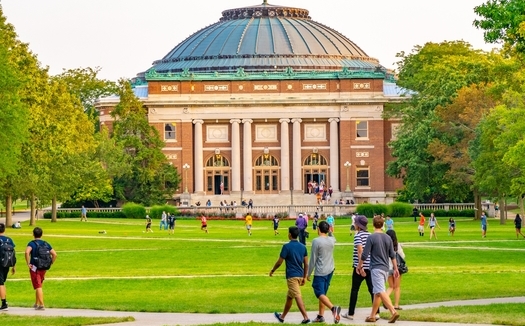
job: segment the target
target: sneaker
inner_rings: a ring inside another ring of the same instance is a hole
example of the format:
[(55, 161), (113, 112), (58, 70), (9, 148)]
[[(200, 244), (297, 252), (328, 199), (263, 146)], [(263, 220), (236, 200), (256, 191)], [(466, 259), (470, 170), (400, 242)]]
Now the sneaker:
[(34, 304), (33, 307), (35, 309), (39, 306), (36, 304)]
[(8, 305), (7, 304), (8, 303), (4, 304), (0, 307), (0, 311), (7, 311), (8, 309)]
[(45, 310), (45, 307), (43, 305), (39, 305), (34, 309), (37, 310)]
[(349, 315), (348, 313), (345, 313), (340, 316), (346, 319), (352, 320), (354, 319), (353, 315)]
[(339, 306), (333, 306), (331, 310), (334, 318), (334, 323), (337, 324), (340, 322), (340, 317), (341, 307)]
[(310, 319), (305, 319), (301, 321), (301, 324), (309, 324), (311, 322)]
[(281, 323), (284, 323), (284, 318), (283, 320), (280, 316), (282, 315), (278, 314), (280, 313), (274, 312), (274, 315), (277, 320)]
[(313, 321), (314, 323), (318, 323), (325, 322), (325, 320), (323, 316), (317, 315), (317, 316)]
[(380, 315), (378, 314), (376, 314), (375, 319), (377, 320), (381, 319)]

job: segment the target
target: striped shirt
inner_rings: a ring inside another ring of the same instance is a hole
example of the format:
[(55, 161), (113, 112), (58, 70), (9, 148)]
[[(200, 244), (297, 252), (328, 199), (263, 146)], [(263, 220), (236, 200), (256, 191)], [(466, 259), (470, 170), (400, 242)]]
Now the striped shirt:
[[(370, 234), (369, 232), (365, 231), (360, 231), (355, 234), (354, 239), (353, 260), (353, 268), (357, 267), (359, 261), (358, 252), (358, 246), (362, 246), (363, 250), (364, 249), (367, 239)], [(363, 268), (367, 270), (371, 269), (370, 268), (370, 256), (369, 254), (367, 258), (363, 263)]]

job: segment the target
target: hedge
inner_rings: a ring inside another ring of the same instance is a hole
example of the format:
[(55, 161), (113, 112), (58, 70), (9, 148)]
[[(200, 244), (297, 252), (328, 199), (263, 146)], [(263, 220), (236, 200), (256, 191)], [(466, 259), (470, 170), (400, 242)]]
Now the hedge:
[(142, 219), (140, 218), (145, 218), (146, 214), (146, 208), (142, 205), (130, 202), (131, 203), (127, 203), (122, 206), (122, 211), (126, 217), (127, 218), (137, 218)]

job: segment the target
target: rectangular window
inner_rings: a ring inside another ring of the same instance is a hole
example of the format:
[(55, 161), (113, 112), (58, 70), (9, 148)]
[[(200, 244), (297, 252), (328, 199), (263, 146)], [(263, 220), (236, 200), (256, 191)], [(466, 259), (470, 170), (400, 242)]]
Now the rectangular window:
[(175, 124), (173, 123), (166, 123), (164, 127), (164, 131), (165, 131), (164, 135), (164, 139), (167, 140), (175, 140), (176, 138), (175, 132), (176, 132)]
[(356, 121), (356, 138), (368, 138), (368, 121)]
[(358, 167), (356, 172), (357, 178), (357, 187), (368, 187), (370, 186), (369, 179), (369, 167)]

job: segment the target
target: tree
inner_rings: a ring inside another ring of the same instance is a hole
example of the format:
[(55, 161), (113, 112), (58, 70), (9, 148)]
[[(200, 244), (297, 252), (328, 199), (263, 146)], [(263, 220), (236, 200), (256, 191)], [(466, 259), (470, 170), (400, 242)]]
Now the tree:
[(482, 18), (474, 20), (473, 24), (476, 28), (484, 30), (484, 38), (487, 43), (503, 43), (505, 52), (509, 54), (515, 49), (519, 53), (525, 53), (525, 2), (522, 0), (490, 0), (485, 3), (474, 8), (475, 13)]
[(71, 94), (79, 99), (85, 111), (98, 129), (98, 111), (95, 109), (94, 104), (96, 100), (102, 97), (116, 94), (117, 88), (114, 82), (98, 78), (98, 74), (101, 69), (100, 67), (92, 68), (80, 68), (64, 70), (61, 74), (53, 77), (64, 81)]
[(162, 151), (165, 143), (161, 140), (158, 130), (149, 125), (145, 109), (134, 93), (128, 81), (122, 80), (119, 83), (119, 90), (120, 102), (111, 113), (115, 119), (113, 136), (118, 144), (122, 144), (131, 168), (129, 172), (123, 175), (116, 177), (114, 182), (115, 194), (118, 199), (131, 201), (147, 205), (163, 203), (170, 198), (179, 184), (179, 177), (177, 171), (170, 165)]
[(445, 199), (448, 194), (450, 200), (461, 200), (465, 194), (457, 194), (449, 191), (453, 185), (447, 185), (445, 176), (450, 168), (447, 163), (436, 159), (429, 148), (433, 141), (448, 136), (436, 128), (435, 124), (440, 122), (440, 118), (436, 113), (435, 109), (440, 106), (445, 107), (453, 102), (461, 88), (478, 83), (486, 83), (493, 79), (495, 62), (499, 60), (495, 54), (490, 54), (474, 49), (467, 43), (460, 41), (427, 44), (422, 47), (417, 45), (411, 54), (399, 53), (399, 76), (398, 85), (412, 91), (411, 98), (406, 104), (387, 107), (385, 117), (395, 117), (401, 119), (402, 124), (397, 134), (397, 139), (390, 143), (395, 160), (388, 163), (387, 170), (389, 175), (403, 178), (405, 189), (408, 193), (413, 193), (416, 199), (428, 201), (440, 201)]

